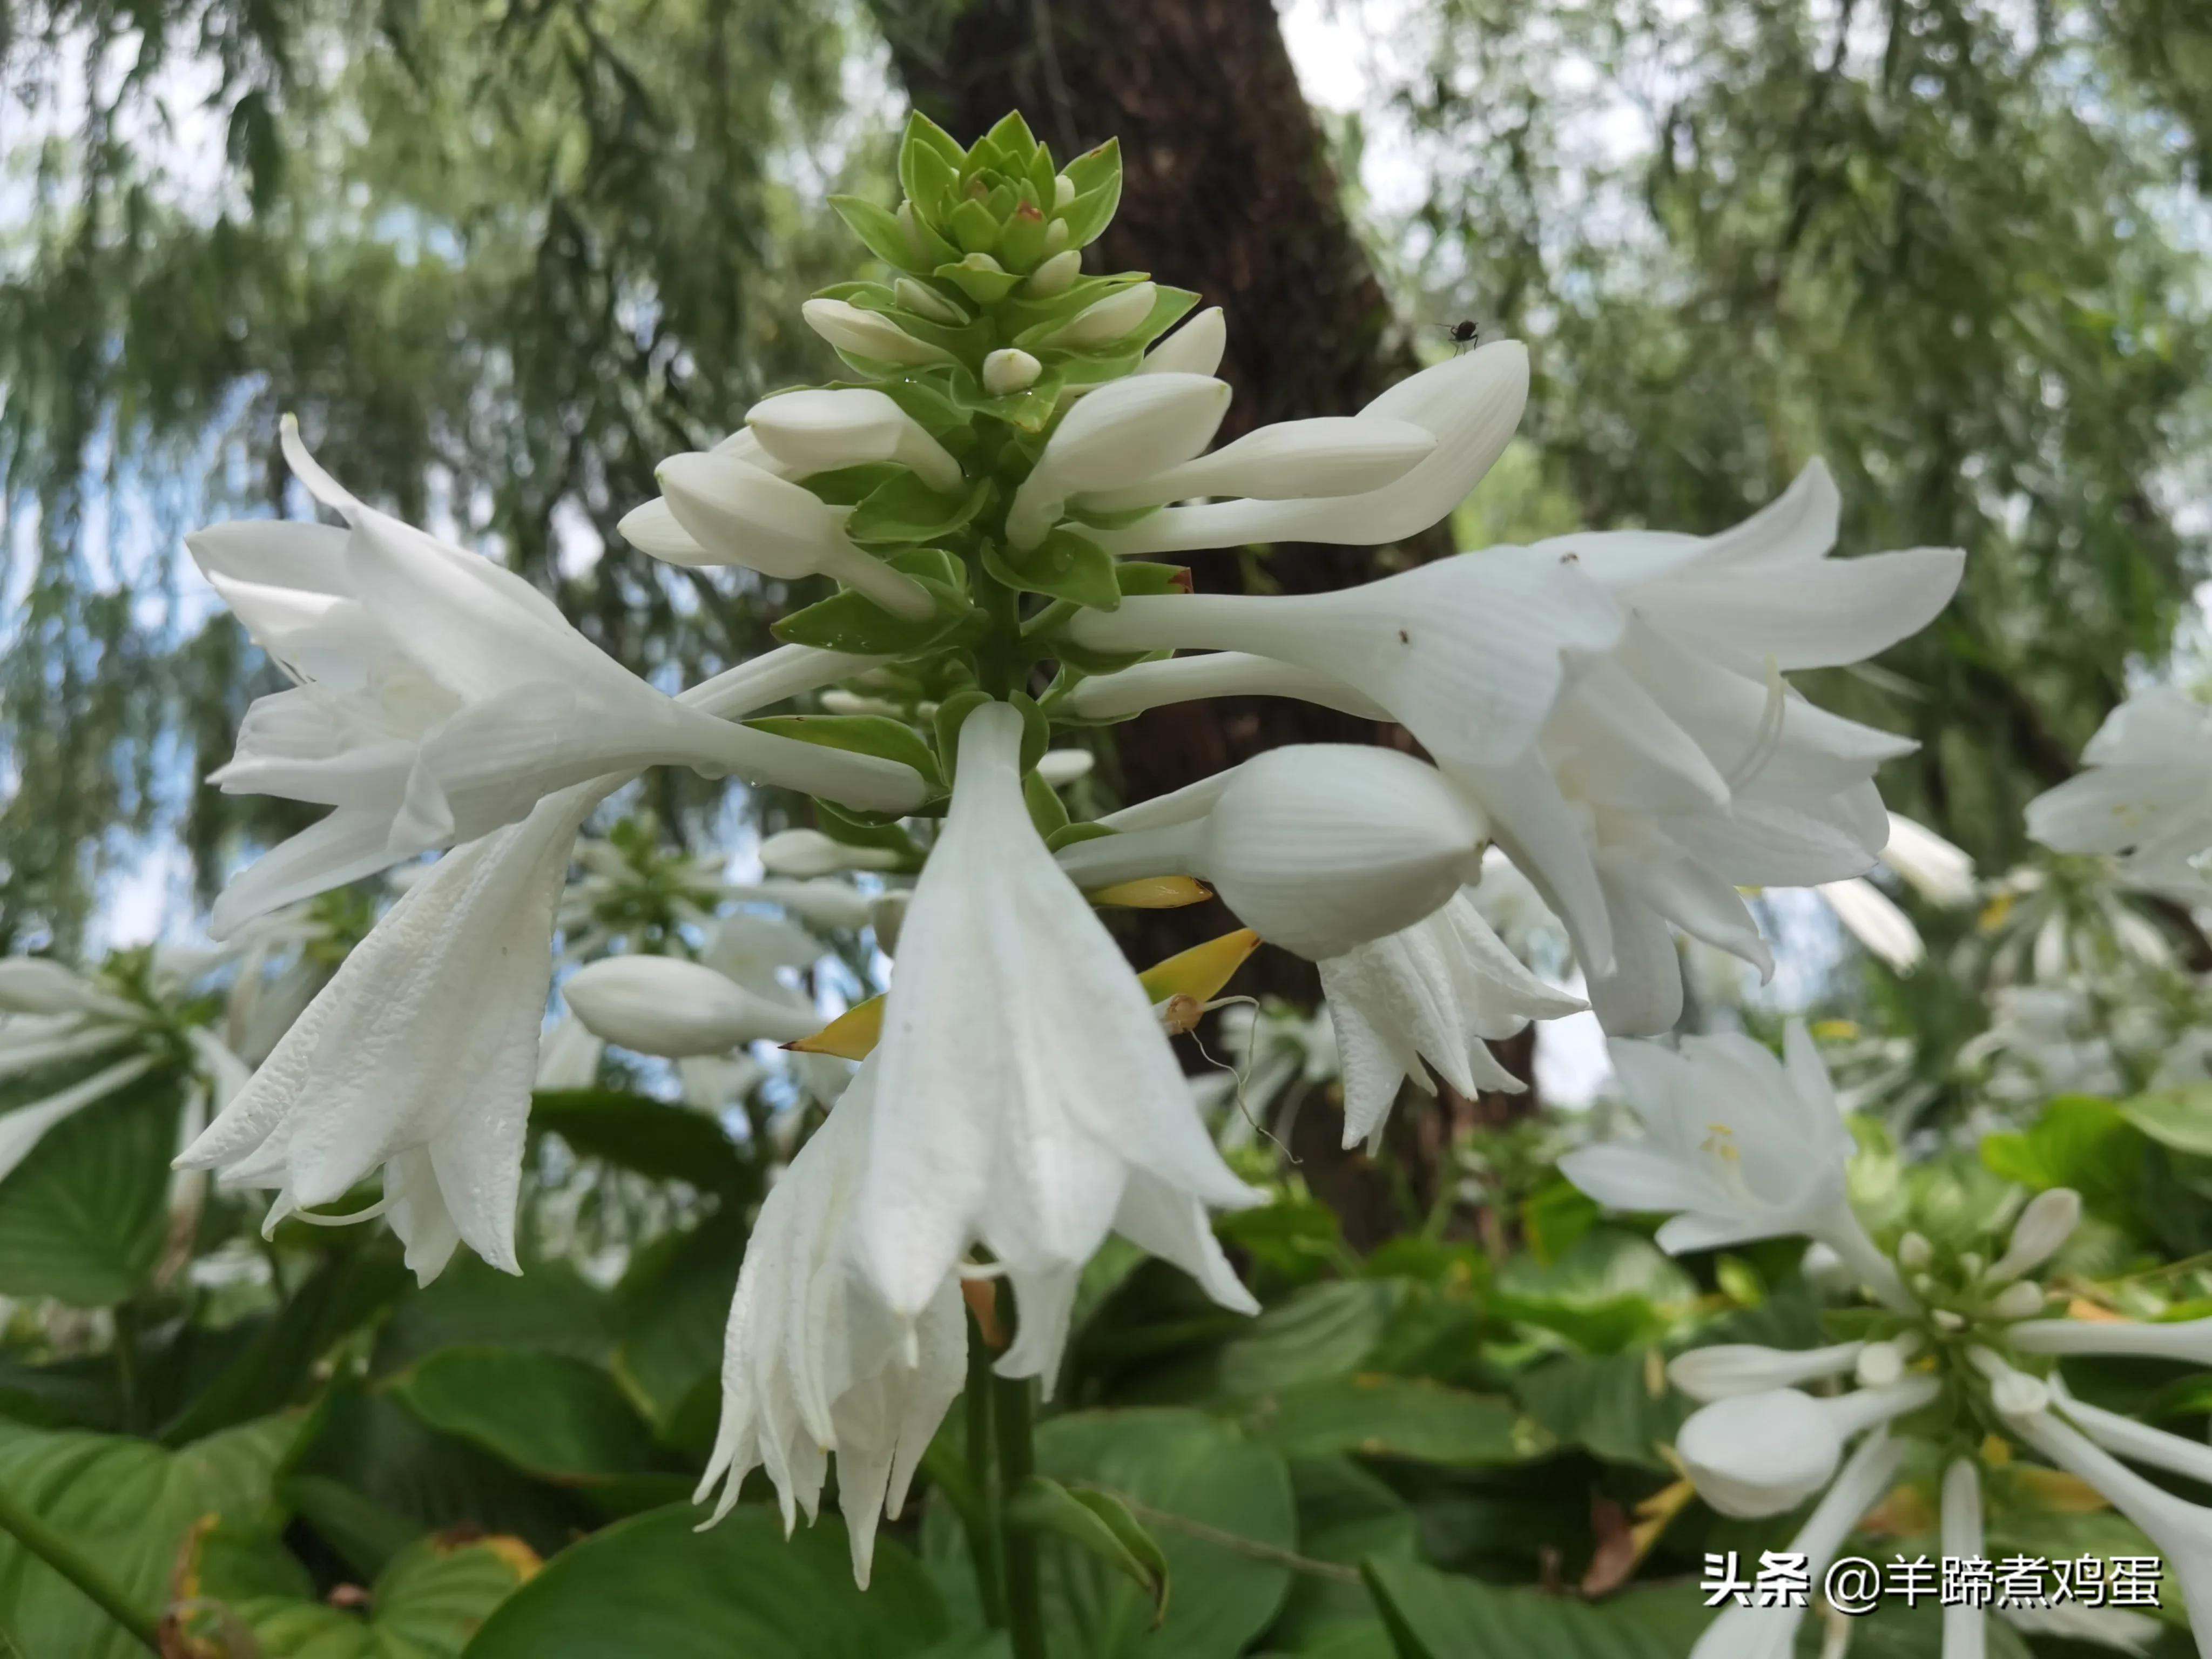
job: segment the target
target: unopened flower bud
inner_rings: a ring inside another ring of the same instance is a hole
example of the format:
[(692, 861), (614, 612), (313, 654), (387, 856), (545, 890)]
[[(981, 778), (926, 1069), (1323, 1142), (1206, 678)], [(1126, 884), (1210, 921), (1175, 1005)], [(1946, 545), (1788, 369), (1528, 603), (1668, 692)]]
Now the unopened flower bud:
[(1071, 204), (1078, 193), (1074, 183), (1064, 172), (1054, 176), (1053, 211), (1060, 212)]
[(1095, 757), (1090, 750), (1079, 749), (1048, 750), (1036, 764), (1036, 772), (1048, 785), (1056, 787), (1064, 786), (1088, 775), (1095, 766)]
[(1225, 414), (1232, 394), (1225, 383), (1210, 377), (1183, 374), (1123, 377), (1083, 398), (1060, 422), (1031, 474), (1018, 489), (1007, 517), (1007, 538), (1018, 550), (1035, 546), (1059, 519), (1068, 495), (1079, 490), (1109, 490), (1173, 467), (1204, 451)]
[(1895, 1256), (1900, 1265), (1909, 1271), (1917, 1272), (1926, 1269), (1933, 1261), (1933, 1248), (1929, 1240), (1917, 1232), (1908, 1232), (1899, 1240)]
[(752, 1041), (787, 1042), (809, 1035), (823, 1023), (812, 1010), (773, 1001), (700, 964), (668, 957), (633, 955), (605, 958), (578, 969), (562, 986), (562, 993), (576, 1018), (597, 1037), (636, 1052), (672, 1058), (721, 1054)]
[(2024, 1207), (2016, 1223), (2006, 1251), (1990, 1268), (1984, 1279), (1991, 1285), (2003, 1285), (2036, 1268), (2061, 1249), (2080, 1223), (2082, 1206), (2078, 1192), (2060, 1187), (2039, 1194)]
[(1217, 374), (1226, 347), (1225, 319), (1222, 307), (1207, 307), (1184, 322), (1176, 331), (1153, 344), (1139, 366), (1137, 374), (1184, 373), (1211, 375)]
[(1108, 345), (1123, 337), (1141, 325), (1150, 314), (1158, 299), (1156, 284), (1142, 282), (1119, 290), (1093, 303), (1048, 337), (1045, 343), (1057, 348), (1079, 349)]
[(2041, 1287), (2034, 1282), (2022, 1279), (2007, 1285), (1990, 1303), (1991, 1312), (2002, 1320), (2015, 1322), (2033, 1318), (2042, 1312), (2045, 1298)]
[(1198, 496), (1241, 496), (1256, 499), (1306, 499), (1364, 493), (1395, 483), (1429, 455), (1437, 446), (1434, 434), (1410, 422), (1376, 417), (1323, 417), (1266, 425), (1219, 449), (1126, 488), (1085, 495), (1083, 506), (1112, 513)]
[(889, 318), (838, 300), (817, 298), (807, 301), (801, 306), (802, 317), (817, 335), (836, 349), (890, 363), (913, 366), (954, 361), (952, 354), (905, 333)]
[(1987, 1347), (1977, 1346), (1967, 1349), (1967, 1358), (1990, 1382), (1992, 1403), (2000, 1414), (2008, 1417), (2027, 1416), (2046, 1410), (2051, 1403), (2051, 1391), (2041, 1381), (2014, 1369), (2000, 1356)]
[(1080, 252), (1068, 248), (1054, 254), (1042, 262), (1026, 280), (1023, 291), (1030, 298), (1049, 298), (1064, 292), (1074, 283), (1082, 270)]
[(927, 285), (913, 278), (902, 276), (894, 283), (894, 293), (900, 304), (907, 309), (932, 320), (951, 326), (963, 325), (970, 320), (969, 315), (948, 298)]
[(1899, 1380), (1904, 1375), (1905, 1356), (1893, 1342), (1869, 1342), (1858, 1355), (1855, 1370), (1857, 1381), (1863, 1385), (1873, 1387), (1887, 1386)]
[(763, 400), (747, 411), (746, 424), (766, 451), (799, 476), (873, 462), (890, 462), (910, 468), (929, 488), (945, 494), (960, 489), (965, 482), (959, 463), (888, 395), (872, 389), (798, 390)]
[(1047, 225), (1044, 235), (1043, 252), (1048, 255), (1055, 255), (1067, 249), (1071, 234), (1067, 222), (1060, 218), (1054, 218)]
[(1042, 371), (1042, 362), (1030, 353), (1015, 348), (1002, 348), (988, 354), (982, 365), (981, 378), (985, 390), (996, 398), (1026, 391), (1036, 383)]
[(918, 264), (926, 262), (929, 257), (927, 246), (918, 223), (910, 201), (902, 200), (896, 210), (895, 216), (900, 225), (909, 249)]
[(817, 830), (800, 828), (784, 830), (764, 839), (758, 850), (763, 869), (772, 876), (803, 878), (822, 876), (844, 870), (884, 870), (896, 868), (900, 861), (896, 854), (886, 848), (858, 846), (837, 841)]

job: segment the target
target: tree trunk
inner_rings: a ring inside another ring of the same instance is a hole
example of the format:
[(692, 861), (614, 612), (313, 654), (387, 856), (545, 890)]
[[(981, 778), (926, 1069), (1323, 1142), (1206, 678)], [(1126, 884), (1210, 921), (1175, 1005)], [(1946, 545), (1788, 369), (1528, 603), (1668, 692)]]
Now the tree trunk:
[[(1305, 101), (1268, 0), (879, 0), (875, 6), (915, 105), (966, 143), (1015, 108), (1063, 159), (1118, 136), (1126, 169), (1120, 212), (1091, 257), (1094, 270), (1141, 269), (1225, 308), (1229, 344), (1220, 373), (1236, 392), (1223, 440), (1269, 422), (1353, 411), (1419, 366), (1343, 209), (1325, 144)], [(1115, 728), (1119, 782), (1127, 799), (1146, 799), (1286, 742), (1386, 742), (1410, 748), (1406, 733), (1293, 700), (1252, 697), (1160, 708)], [(1277, 545), (1261, 556), (1228, 549), (1188, 556), (1200, 590), (1316, 592), (1346, 587), (1393, 568), (1451, 550), (1443, 527), (1393, 555), (1363, 547)], [(1383, 1186), (1365, 1164), (1334, 1152), (1337, 1127), (1316, 1125), (1299, 1147), (1308, 1179), (1360, 1235), (1389, 1231)], [(1134, 917), (1132, 956), (1148, 963), (1236, 925), (1215, 903)], [(1312, 1004), (1317, 984), (1310, 966), (1278, 950), (1255, 957), (1237, 986)], [(1415, 1193), (1434, 1191), (1433, 1167), (1412, 1181)]]

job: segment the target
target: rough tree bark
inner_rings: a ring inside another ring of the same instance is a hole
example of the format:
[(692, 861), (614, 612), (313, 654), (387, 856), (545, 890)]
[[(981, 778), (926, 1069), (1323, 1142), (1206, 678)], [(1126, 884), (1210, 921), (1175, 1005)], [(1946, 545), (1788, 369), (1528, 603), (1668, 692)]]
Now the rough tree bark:
[[(1342, 207), (1324, 142), (1302, 93), (1269, 0), (875, 0), (877, 11), (915, 105), (965, 142), (1014, 108), (1064, 157), (1119, 136), (1126, 177), (1119, 216), (1092, 254), (1096, 270), (1143, 269), (1225, 307), (1230, 340), (1221, 374), (1236, 392), (1223, 438), (1280, 419), (1351, 412), (1419, 366)], [(1237, 699), (1160, 709), (1115, 729), (1121, 782), (1128, 799), (1147, 799), (1285, 742), (1382, 742), (1410, 746), (1404, 732), (1287, 699)], [(1282, 544), (1259, 559), (1231, 549), (1189, 555), (1195, 586), (1216, 591), (1326, 592), (1451, 549), (1442, 532), (1397, 550)], [(1334, 1148), (1341, 1121), (1331, 1112), (1304, 1112), (1291, 1144), (1311, 1187), (1336, 1208), (1354, 1242), (1371, 1242), (1402, 1226), (1403, 1201), (1376, 1170)], [(1234, 925), (1217, 904), (1139, 917), (1131, 953), (1151, 961)], [(1401, 1110), (1395, 1138), (1417, 1203), (1432, 1201), (1448, 1129)], [(1277, 951), (1257, 958), (1238, 985), (1312, 1003), (1316, 982), (1308, 966)]]

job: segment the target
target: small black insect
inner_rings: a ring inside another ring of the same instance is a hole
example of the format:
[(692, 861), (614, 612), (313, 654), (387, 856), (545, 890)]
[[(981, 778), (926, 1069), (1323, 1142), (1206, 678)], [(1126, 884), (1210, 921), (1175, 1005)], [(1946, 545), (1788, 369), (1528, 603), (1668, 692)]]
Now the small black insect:
[(1462, 319), (1447, 326), (1446, 333), (1455, 345), (1462, 349), (1471, 346), (1480, 346), (1482, 325), (1473, 319)]

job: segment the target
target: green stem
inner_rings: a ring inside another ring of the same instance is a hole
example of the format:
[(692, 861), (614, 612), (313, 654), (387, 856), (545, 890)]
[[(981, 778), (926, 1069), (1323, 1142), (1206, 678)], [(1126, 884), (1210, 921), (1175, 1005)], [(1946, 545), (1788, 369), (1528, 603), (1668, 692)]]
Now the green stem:
[(1004, 1628), (1006, 1620), (1001, 1583), (1000, 1542), (1003, 1531), (1001, 1497), (994, 1478), (993, 1441), (993, 1378), (990, 1369), (994, 1357), (972, 1313), (969, 1316), (968, 1378), (965, 1391), (965, 1445), (969, 1477), (977, 1511), (968, 1529), (969, 1549), (981, 1605), (988, 1623), (993, 1629)]
[(116, 1305), (113, 1311), (113, 1351), (118, 1371), (118, 1401), (123, 1425), (126, 1430), (135, 1432), (140, 1429), (140, 1370), (138, 1349), (138, 1312), (136, 1305), (128, 1302)]
[(0, 1527), (27, 1551), (74, 1585), (148, 1650), (159, 1656), (161, 1650), (158, 1620), (133, 1606), (123, 1591), (80, 1552), (48, 1527), (45, 1521), (20, 1502), (16, 1493), (0, 1484)]
[[(1044, 1631), (1037, 1541), (1032, 1531), (1004, 1529), (1006, 1600), (1014, 1659), (1048, 1659)], [(994, 1388), (1001, 1497), (1035, 1473), (1030, 1379), (994, 1379)]]

